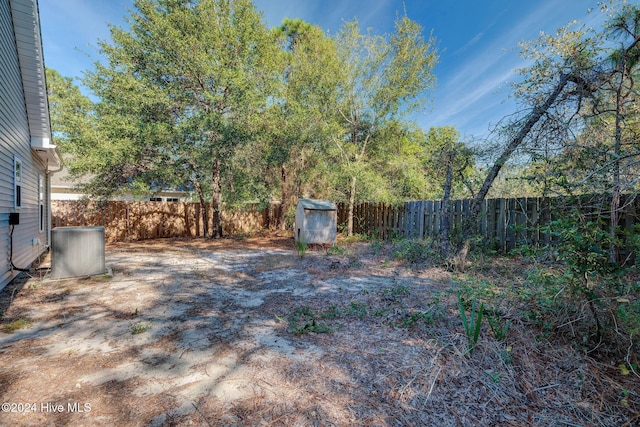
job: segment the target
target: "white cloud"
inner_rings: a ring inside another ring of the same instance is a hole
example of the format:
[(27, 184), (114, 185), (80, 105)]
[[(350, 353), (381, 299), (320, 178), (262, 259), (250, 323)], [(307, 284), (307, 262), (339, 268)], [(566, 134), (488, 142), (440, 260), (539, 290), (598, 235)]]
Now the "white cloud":
[(460, 53), (465, 51), (476, 44), (481, 40), (485, 33), (484, 31), (479, 33), (463, 46), (454, 52), (454, 55), (460, 54)]
[[(536, 38), (540, 30), (553, 31), (566, 23), (559, 19), (553, 20), (549, 17), (558, 16), (559, 3), (554, 0), (547, 0), (530, 14), (513, 23), (504, 31), (490, 41), (482, 37), (489, 27), (477, 35), (454, 53), (465, 55), (462, 59), (456, 58), (459, 68), (450, 75), (438, 74), (441, 85), (436, 94), (435, 115), (424, 119), (437, 125), (454, 124), (468, 132), (485, 132), (490, 124), (494, 124), (502, 117), (495, 114), (509, 114), (508, 108), (515, 108), (513, 101), (504, 102), (508, 95), (506, 91), (507, 85), (516, 79), (515, 70), (526, 65), (516, 52), (519, 41)], [(442, 64), (442, 68), (447, 69), (449, 64)], [(473, 45), (475, 49), (466, 49)]]

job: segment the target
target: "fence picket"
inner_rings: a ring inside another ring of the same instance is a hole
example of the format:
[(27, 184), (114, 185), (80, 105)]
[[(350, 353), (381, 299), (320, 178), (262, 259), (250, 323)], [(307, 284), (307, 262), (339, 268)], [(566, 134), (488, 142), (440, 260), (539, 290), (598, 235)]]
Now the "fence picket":
[[(200, 203), (116, 202), (98, 203), (74, 201), (51, 201), (51, 227), (93, 225), (105, 226), (105, 236), (108, 241), (129, 240), (164, 237), (202, 237), (203, 233)], [(542, 231), (550, 222), (561, 217), (565, 211), (573, 206), (559, 197), (548, 198), (488, 199), (483, 202), (476, 230), (482, 238), (483, 244), (493, 246), (503, 253), (525, 242), (534, 245), (556, 243), (551, 234)], [(436, 238), (441, 232), (442, 216), (440, 200), (406, 202), (395, 206), (382, 203), (361, 203), (354, 206), (354, 233), (375, 234), (385, 239), (395, 236), (418, 238)], [(222, 212), (225, 234), (250, 232), (267, 227), (275, 211), (274, 206), (260, 212), (254, 205), (249, 211), (231, 213)], [(640, 198), (624, 195), (620, 212), (620, 226), (627, 232), (623, 235), (632, 235), (639, 221)], [(470, 199), (451, 201), (450, 218), (452, 226), (460, 228), (469, 214)], [(593, 205), (593, 196), (585, 196), (580, 198), (584, 213), (590, 220), (607, 219), (608, 212), (596, 209), (599, 205)], [(339, 227), (343, 227), (346, 222), (348, 206), (339, 202), (337, 215)], [(622, 248), (621, 255), (634, 257), (626, 248)]]

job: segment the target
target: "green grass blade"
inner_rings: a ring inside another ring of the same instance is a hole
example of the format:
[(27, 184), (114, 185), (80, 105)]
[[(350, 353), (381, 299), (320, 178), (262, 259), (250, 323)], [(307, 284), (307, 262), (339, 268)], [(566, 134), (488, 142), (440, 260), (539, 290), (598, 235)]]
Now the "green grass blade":
[(468, 337), (469, 333), (469, 328), (466, 315), (463, 304), (461, 295), (459, 293), (458, 295), (459, 309), (465, 332)]

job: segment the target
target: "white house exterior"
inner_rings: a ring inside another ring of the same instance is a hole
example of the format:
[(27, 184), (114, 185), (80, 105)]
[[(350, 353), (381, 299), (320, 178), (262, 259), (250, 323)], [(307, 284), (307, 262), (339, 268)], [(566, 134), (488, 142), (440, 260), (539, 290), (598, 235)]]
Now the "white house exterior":
[[(76, 201), (85, 199), (89, 196), (79, 190), (78, 184), (87, 182), (87, 179), (83, 178), (75, 180), (70, 177), (65, 168), (51, 177), (50, 186), (50, 197), (52, 201)], [(188, 202), (192, 201), (190, 192), (176, 189), (163, 189), (154, 193), (135, 196), (129, 193), (120, 194), (113, 196), (111, 200), (124, 201), (143, 201), (166, 202)]]
[[(27, 268), (46, 250), (50, 241), (50, 177), (60, 166), (60, 160), (51, 139), (51, 135), (43, 56), (37, 0), (0, 0), (0, 290), (20, 272), (16, 268)], [(10, 225), (10, 219), (19, 221), (17, 225)]]

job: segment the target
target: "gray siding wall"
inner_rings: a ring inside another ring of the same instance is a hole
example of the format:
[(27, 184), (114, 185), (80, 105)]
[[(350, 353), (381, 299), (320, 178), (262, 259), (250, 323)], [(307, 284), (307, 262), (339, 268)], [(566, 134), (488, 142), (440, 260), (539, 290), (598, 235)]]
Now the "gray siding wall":
[[(37, 157), (33, 156), (30, 147), (30, 136), (17, 52), (10, 9), (9, 0), (0, 0), (0, 290), (18, 273), (10, 268), (10, 228), (8, 224), (9, 212), (19, 212), (20, 224), (15, 227), (13, 235), (13, 263), (19, 267), (27, 267), (46, 249), (48, 225), (45, 220), (45, 231), (39, 232), (38, 173), (45, 181), (47, 178), (45, 169)], [(21, 158), (23, 168), (22, 189), (22, 208), (14, 209), (14, 156)], [(39, 239), (40, 244), (34, 244), (33, 239)], [(45, 197), (45, 209), (49, 208)]]

